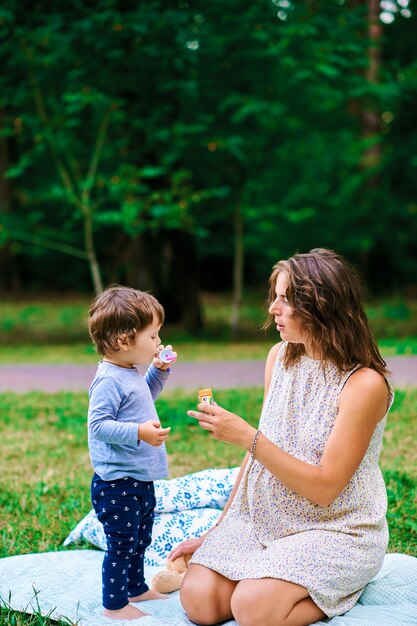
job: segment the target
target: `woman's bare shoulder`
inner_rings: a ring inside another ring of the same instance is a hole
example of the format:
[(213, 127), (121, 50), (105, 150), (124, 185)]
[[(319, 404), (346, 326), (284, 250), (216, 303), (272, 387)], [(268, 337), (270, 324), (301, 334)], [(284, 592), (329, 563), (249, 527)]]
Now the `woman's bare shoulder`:
[(280, 348), (284, 342), (279, 342), (273, 346), (270, 350), (266, 361), (265, 370), (265, 378), (264, 397), (266, 397), (271, 381), (273, 368)]
[(267, 362), (270, 361), (274, 362), (276, 359), (281, 346), (285, 343), (281, 341), (276, 344), (272, 346), (268, 353)]
[(350, 375), (345, 388), (358, 389), (358, 388), (371, 390), (375, 392), (387, 391), (387, 386), (386, 381), (382, 375), (372, 368), (362, 367)]
[(340, 407), (347, 406), (351, 408), (354, 406), (362, 407), (369, 406), (373, 415), (378, 415), (383, 416), (386, 412), (388, 405), (389, 407), (390, 392), (385, 378), (374, 369), (365, 367), (357, 370), (350, 376), (341, 394), (340, 401)]
[(279, 351), (284, 342), (281, 341), (274, 345), (273, 345), (269, 351), (266, 361), (265, 370), (266, 375), (270, 374), (271, 373)]

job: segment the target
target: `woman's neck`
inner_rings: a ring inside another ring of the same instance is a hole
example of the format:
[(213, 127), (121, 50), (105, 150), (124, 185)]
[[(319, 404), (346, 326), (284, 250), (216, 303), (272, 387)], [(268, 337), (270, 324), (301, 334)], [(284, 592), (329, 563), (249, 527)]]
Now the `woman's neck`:
[(321, 360), (322, 356), (321, 351), (320, 352), (317, 348), (313, 348), (311, 345), (305, 344), (304, 343), (305, 352), (308, 357), (314, 360)]

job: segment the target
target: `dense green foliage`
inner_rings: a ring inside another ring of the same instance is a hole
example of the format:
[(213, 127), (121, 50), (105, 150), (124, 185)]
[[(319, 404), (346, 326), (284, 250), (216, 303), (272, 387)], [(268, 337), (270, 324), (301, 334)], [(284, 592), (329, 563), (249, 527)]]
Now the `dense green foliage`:
[(116, 0), (63, 3), (59, 2), (4, 0), (0, 12), (0, 243), (1, 281), (6, 288), (90, 289), (89, 268), (95, 285), (116, 281), (153, 289), (169, 310), (171, 317), (195, 326), (201, 322), (197, 289), (230, 287), (236, 247), (239, 241), (244, 251), (247, 283), (265, 282), (273, 261), (315, 246), (334, 247), (360, 265), (376, 290), (414, 285), (417, 271), (416, 136), (416, 15), (407, 18), (399, 13), (372, 45), (381, 49), (378, 81), (366, 75), (369, 59), (367, 3), (339, 0), (307, 2), (221, 0), (120, 2)]

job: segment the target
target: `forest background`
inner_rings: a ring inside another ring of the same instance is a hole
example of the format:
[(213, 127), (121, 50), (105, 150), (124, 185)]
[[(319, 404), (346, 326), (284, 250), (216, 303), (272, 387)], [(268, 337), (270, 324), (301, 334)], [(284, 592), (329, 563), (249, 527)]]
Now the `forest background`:
[(148, 0), (141, 2), (113, 0), (31, 1), (3, 0), (0, 13), (0, 290), (17, 297), (41, 292), (93, 292), (114, 281), (151, 291), (164, 303), (168, 319), (194, 331), (203, 325), (201, 291), (233, 291), (233, 323), (237, 329), (243, 288), (264, 287), (274, 261), (317, 246), (334, 248), (360, 267), (373, 294), (417, 295), (417, 16), (411, 1), (319, 0), (210, 0)]

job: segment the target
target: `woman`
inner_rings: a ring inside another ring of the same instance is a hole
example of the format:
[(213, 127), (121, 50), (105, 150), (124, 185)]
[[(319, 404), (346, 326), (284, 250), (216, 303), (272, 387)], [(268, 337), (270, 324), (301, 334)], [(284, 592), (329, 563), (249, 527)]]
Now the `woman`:
[(301, 626), (343, 613), (354, 605), (364, 587), (380, 569), (387, 546), (386, 493), (378, 462), (386, 416), (393, 399), (392, 391), (386, 379), (387, 370), (369, 330), (361, 302), (360, 283), (353, 269), (335, 252), (315, 248), (309, 254), (298, 254), (274, 267), (270, 280), (270, 314), (283, 340), (270, 350), (265, 369), (265, 399), (258, 431), (245, 420), (219, 406), (199, 404), (198, 411), (189, 411), (215, 438), (244, 448), (247, 452), (230, 498), (216, 526), (203, 537), (183, 542), (170, 554), (172, 559), (184, 553), (194, 554), (181, 591), (181, 601), (190, 619), (199, 625), (214, 624), (234, 617), (240, 626)]

